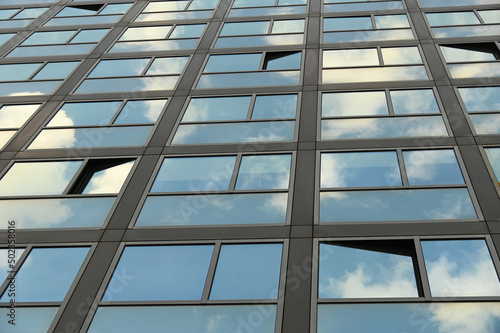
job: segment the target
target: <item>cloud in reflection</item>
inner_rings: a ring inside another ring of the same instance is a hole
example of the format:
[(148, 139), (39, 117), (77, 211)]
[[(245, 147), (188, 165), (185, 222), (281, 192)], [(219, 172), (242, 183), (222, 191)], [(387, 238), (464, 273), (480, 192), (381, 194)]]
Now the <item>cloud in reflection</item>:
[(109, 193), (118, 193), (125, 181), (135, 161), (131, 161), (126, 163), (103, 170), (95, 173), (86, 187), (83, 193), (86, 194)]
[(6, 128), (21, 127), (31, 116), (40, 106), (42, 104), (29, 104), (27, 105), (6, 105), (0, 108), (0, 128)]
[(437, 303), (433, 304), (429, 304), (429, 309), (431, 321), (438, 325), (439, 333), (493, 333), (497, 332), (498, 326), (500, 319), (500, 307), (496, 306), (499, 304), (483, 303)]

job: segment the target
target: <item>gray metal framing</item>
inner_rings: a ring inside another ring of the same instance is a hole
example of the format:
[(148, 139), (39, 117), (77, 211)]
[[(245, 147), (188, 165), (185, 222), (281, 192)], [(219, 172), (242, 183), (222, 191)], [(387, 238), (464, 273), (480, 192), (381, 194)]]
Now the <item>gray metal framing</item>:
[[(0, 103), (45, 103), (0, 152), (0, 175), (6, 171), (13, 161), (131, 157), (139, 158), (102, 228), (42, 229), (17, 230), (17, 243), (29, 246), (68, 246), (93, 244), (93, 248), (51, 326), (50, 332), (85, 332), (90, 322), (121, 252), (125, 244), (150, 244), (180, 242), (264, 242), (283, 241), (288, 252), (284, 255), (276, 333), (315, 333), (318, 240), (406, 239), (433, 238), (486, 238), (489, 247), (500, 255), (500, 191), (482, 146), (500, 147), (500, 135), (481, 136), (473, 132), (456, 87), (500, 85), (500, 78), (476, 79), (452, 79), (437, 45), (451, 42), (498, 41), (498, 36), (473, 38), (434, 39), (423, 12), (453, 11), (471, 9), (498, 9), (498, 5), (481, 5), (422, 9), (416, 0), (404, 0), (406, 9), (377, 11), (376, 14), (408, 14), (416, 40), (322, 44), (323, 17), (358, 16), (375, 14), (369, 11), (323, 13), (322, 0), (308, 0), (307, 14), (288, 14), (282, 18), (306, 18), (304, 45), (211, 49), (223, 23), (264, 19), (269, 20), (274, 17), (226, 17), (233, 0), (221, 0), (211, 18), (179, 21), (174, 23), (208, 23), (195, 50), (156, 52), (105, 53), (127, 27), (172, 24), (172, 21), (133, 22), (149, 1), (137, 0), (117, 24), (91, 25), (92, 28), (111, 28), (110, 32), (99, 42), (89, 55), (55, 56), (49, 60), (83, 60), (80, 64), (52, 95), (23, 97), (13, 96), (0, 98)], [(454, 148), (458, 156), (467, 186), (472, 195), (479, 216), (479, 220), (435, 222), (426, 221), (337, 223), (317, 224), (319, 151), (399, 150), (408, 149)], [(137, 228), (131, 227), (147, 194), (154, 175), (165, 155), (195, 156), (211, 154), (268, 153), (292, 151), (294, 158), (286, 224), (265, 226), (231, 225), (191, 227)], [(397, 138), (362, 140), (319, 141), (320, 97), (321, 92), (360, 90), (383, 90), (401, 88), (435, 88), (450, 136), (442, 138)], [(299, 110), (296, 123), (296, 140), (289, 142), (169, 146), (169, 140), (178, 125), (187, 101), (192, 97), (242, 94), (251, 95), (257, 93), (299, 93)], [(64, 101), (169, 98), (168, 102), (154, 128), (147, 144), (141, 147), (116, 147), (112, 148), (24, 150), (29, 143)], [(432, 80), (418, 81), (321, 84), (322, 50), (379, 46), (418, 46)], [(276, 51), (302, 50), (301, 86), (235, 87), (225, 89), (193, 89), (210, 54), (260, 52), (269, 50)], [(185, 55), (191, 57), (174, 90), (72, 95), (71, 93), (99, 60), (152, 56)], [(26, 5), (32, 7), (51, 7), (47, 12), (23, 29), (1, 29), (0, 32), (17, 32), (15, 36), (0, 48), (0, 55), (4, 56), (33, 31), (64, 30), (83, 28), (78, 25), (48, 28), (39, 27), (71, 0), (64, 0), (51, 4)], [(0, 63), (40, 61), (37, 57), (1, 58)], [(72, 4), (124, 3), (128, 0), (80, 1)], [(0, 247), (7, 243), (7, 232), (3, 229), (0, 233)], [(16, 8), (24, 5), (0, 6), (0, 8)], [(493, 256), (498, 269), (499, 259)]]

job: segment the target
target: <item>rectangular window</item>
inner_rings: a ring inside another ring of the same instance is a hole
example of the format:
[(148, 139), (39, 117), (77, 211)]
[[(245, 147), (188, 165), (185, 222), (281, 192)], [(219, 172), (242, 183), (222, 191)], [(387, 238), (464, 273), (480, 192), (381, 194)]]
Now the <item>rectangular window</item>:
[(148, 4), (140, 15), (136, 18), (136, 22), (167, 21), (194, 19), (206, 19), (211, 17), (215, 8), (218, 4), (218, 0), (170, 0), (168, 1), (155, 1)]
[(218, 88), (226, 88), (238, 86), (243, 87), (268, 86), (283, 85), (298, 85), (300, 82), (301, 52), (295, 51), (283, 51), (279, 52), (269, 52), (245, 54), (238, 54), (210, 55), (208, 61), (198, 82), (197, 89)]
[(133, 3), (120, 3), (81, 5), (70, 3), (55, 15), (55, 16), (43, 25), (48, 26), (57, 26), (76, 25), (109, 24), (117, 23), (128, 10), (132, 7)]
[(349, 49), (323, 50), (323, 60), (322, 83), (328, 83), (370, 82), (389, 81), (422, 80), (428, 80), (429, 78), (418, 49), (415, 45), (408, 47), (390, 47), (359, 49)]
[(15, 215), (18, 228), (50, 228), (101, 227), (112, 207), (116, 197), (125, 183), (134, 164), (135, 159), (88, 159), (84, 160), (25, 162), (15, 162), (4, 174), (0, 180), (0, 217), (4, 221), (0, 229), (7, 229), (7, 222)]
[(323, 93), (321, 103), (322, 107), (321, 134), (322, 140), (402, 137), (443, 136), (449, 136), (441, 115), (433, 89), (397, 90), (388, 89), (383, 91), (341, 92)]
[[(180, 332), (197, 331), (204, 331), (206, 327), (216, 325), (217, 331), (235, 332), (241, 329), (242, 324), (241, 315), (244, 319), (253, 311), (265, 311), (265, 317), (259, 325), (259, 332), (273, 333), (275, 326), (283, 247), (282, 243), (246, 244), (215, 243), (217, 244), (190, 245), (126, 246), (124, 250), (90, 327), (89, 332), (98, 332), (113, 323), (114, 328), (118, 325), (121, 332), (136, 332), (137, 322), (133, 316), (122, 316), (133, 310), (151, 319), (140, 325), (152, 332), (157, 332), (160, 326), (166, 325)], [(137, 277), (123, 286), (120, 282), (122, 272)], [(225, 305), (205, 304), (211, 300), (224, 301)], [(135, 307), (131, 301), (141, 301), (143, 305)], [(157, 305), (163, 301), (169, 301), (168, 305)], [(121, 306), (117, 308), (115, 301), (121, 301)], [(120, 285), (120, 292), (116, 291), (116, 285)], [(241, 300), (247, 300), (248, 304), (241, 304)], [(117, 315), (121, 315), (122, 319), (117, 322)], [(259, 305), (248, 305), (257, 301)], [(218, 318), (214, 324), (214, 317)]]
[(431, 27), (435, 37), (439, 38), (458, 37), (489, 36), (494, 36), (500, 34), (500, 10), (475, 10), (473, 11), (450, 12), (426, 13), (426, 17)]
[(418, 220), (477, 220), (476, 214), (456, 157), (453, 149), (427, 150), (402, 150), (361, 152), (321, 153), (320, 203), (319, 222), (391, 221)]
[[(46, 11), (49, 7), (40, 7), (38, 8), (26, 8), (0, 9), (0, 29), (17, 29), (22, 28), (27, 26)], [(2, 5), (9, 5), (7, 4), (19, 5), (19, 1), (14, 1), (9, 4), (9, 0), (5, 0), (7, 1), (2, 1)], [(45, 1), (48, 2), (55, 2), (53, 1)], [(20, 3), (26, 3), (25, 1)]]
[(365, 11), (388, 10), (400, 9), (404, 9), (403, 1), (391, 1), (369, 0), (324, 0), (324, 12), (328, 13), (331, 12), (342, 12)]
[(102, 92), (124, 92), (145, 91), (172, 90), (176, 85), (181, 73), (182, 73), (189, 57), (175, 57), (155, 58), (147, 57), (149, 58), (121, 59), (100, 60), (97, 65), (75, 91), (74, 94), (90, 94)]
[(303, 43), (304, 37), (305, 19), (296, 19), (294, 20), (274, 20), (264, 21), (242, 22), (233, 22), (225, 23), (214, 46), (216, 48), (238, 47), (257, 46), (284, 45), (294, 45)]
[(166, 50), (194, 49), (207, 24), (194, 24), (190, 25), (174, 24), (175, 25), (147, 27), (131, 27), (126, 29), (125, 32), (111, 48), (107, 53), (140, 52)]
[(13, 105), (6, 104), (0, 105), (0, 149), (16, 134), (17, 130), (24, 125), (26, 121), (30, 119), (33, 114), (38, 110), (41, 104), (11, 104)]
[(493, 43), (472, 43), (468, 44), (457, 44), (441, 45), (440, 49), (448, 66), (452, 78), (471, 78), (494, 77), (500, 76), (500, 51), (497, 45)]
[(470, 88), (458, 88), (459, 94), (464, 104), (465, 108), (472, 123), (475, 133), (482, 135), (487, 135), (500, 134), (500, 87), (472, 87)]
[(165, 158), (157, 175), (150, 192), (137, 219), (136, 226), (202, 225), (225, 224), (281, 224), (286, 223), (287, 201), (292, 163), (292, 156), (288, 154), (276, 154), (240, 155), (181, 157), (169, 157)]
[(287, 95), (264, 95), (196, 98), (191, 98), (182, 119), (172, 140), (172, 144), (201, 144), (235, 142), (293, 141), (295, 132), (295, 121), (297, 106), (297, 93)]
[(275, 17), (280, 15), (293, 14), (305, 14), (307, 9), (307, 0), (261, 0), (257, 1), (243, 0), (235, 0), (229, 13), (228, 17), (263, 16), (271, 16)]
[(332, 43), (362, 41), (389, 40), (398, 40), (415, 39), (411, 30), (409, 21), (406, 15), (371, 15), (373, 16), (351, 17), (345, 17), (325, 18), (323, 21), (323, 43)]
[(28, 149), (48, 149), (123, 146), (143, 146), (149, 137), (155, 123), (165, 106), (167, 99), (159, 100), (135, 100), (64, 103), (29, 146)]

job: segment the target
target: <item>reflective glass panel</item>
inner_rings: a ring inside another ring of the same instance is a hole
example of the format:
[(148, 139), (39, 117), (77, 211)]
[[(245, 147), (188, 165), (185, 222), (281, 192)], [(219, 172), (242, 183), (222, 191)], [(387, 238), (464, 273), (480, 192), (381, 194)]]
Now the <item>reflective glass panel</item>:
[(104, 295), (102, 301), (167, 300), (200, 300), (203, 292), (213, 250), (213, 245), (197, 245), (193, 246), (127, 246), (122, 255)]
[(8, 322), (9, 308), (0, 308), (0, 316), (5, 319), (0, 322), (0, 331), (12, 333), (22, 333), (26, 332), (35, 333), (43, 333), (47, 332), (59, 308), (58, 306), (56, 307), (16, 307), (16, 314), (17, 318), (29, 318), (29, 320), (16, 320), (14, 326)]
[(162, 39), (166, 38), (168, 34), (172, 28), (172, 26), (157, 26), (155, 27), (138, 27), (128, 28), (125, 33), (121, 36), (120, 41), (129, 40), (147, 40)]
[(48, 124), (47, 127), (60, 126), (70, 126), (93, 125), (103, 125), (108, 123), (121, 105), (121, 102), (115, 101), (108, 102), (97, 102), (75, 103), (65, 103)]
[(234, 156), (219, 156), (215, 157), (199, 157), (177, 158), (165, 158), (152, 187), (151, 192), (168, 192), (191, 191), (213, 191), (228, 190), (236, 157)]
[(417, 47), (393, 47), (389, 48), (382, 48), (382, 54), (384, 65), (391, 65), (412, 64), (418, 64), (422, 63), (422, 58), (421, 60), (420, 54)]
[(321, 140), (346, 139), (381, 138), (415, 137), (424, 136), (448, 136), (448, 132), (441, 116), (423, 116), (421, 117), (395, 117), (373, 118), (349, 119), (326, 119), (321, 122)]
[(300, 81), (300, 71), (282, 71), (280, 72), (265, 72), (243, 73), (215, 74), (208, 74), (202, 75), (198, 83), (197, 88), (222, 88), (245, 87), (256, 87), (282, 85), (298, 85)]
[(114, 92), (126, 92), (151, 91), (170, 90), (174, 88), (178, 80), (178, 76), (157, 76), (153, 77), (145, 77), (123, 78), (97, 79), (87, 79), (79, 86), (75, 92), (76, 94), (80, 94)]
[(390, 151), (386, 152), (373, 152), (351, 153), (323, 153), (321, 156), (321, 188), (336, 187), (355, 187), (378, 186), (402, 186), (401, 177), (399, 169), (397, 155), (395, 151)]
[(337, 93), (322, 93), (322, 116), (326, 117), (330, 116), (334, 117), (339, 116), (378, 115), (385, 115), (389, 114), (385, 93), (382, 91), (378, 91), (374, 92), (359, 92)]
[(260, 61), (262, 56), (259, 52), (255, 54), (243, 54), (221, 55), (211, 55), (203, 72), (225, 72), (236, 71), (257, 70), (259, 69)]
[(165, 105), (167, 100), (164, 99), (160, 100), (140, 100), (128, 101), (114, 122), (114, 124), (122, 124), (145, 123), (151, 123), (156, 122), (163, 109)]
[(331, 50), (323, 51), (323, 67), (345, 67), (368, 66), (375, 66), (379, 65), (378, 55), (376, 49), (347, 49), (343, 50)]
[(478, 11), (481, 17), (484, 21), (487, 24), (500, 23), (500, 10), (485, 10), (483, 11)]
[(33, 195), (56, 194), (62, 194), (65, 189), (81, 165), (82, 161), (68, 161), (66, 162), (20, 162), (14, 163), (0, 181), (0, 195), (4, 196), (17, 195)]
[(473, 88), (459, 88), (458, 90), (468, 112), (487, 111), (500, 111), (500, 87), (475, 87)]
[(269, 59), (266, 56), (265, 63), (265, 69), (268, 70), (294, 69), (299, 69), (301, 61), (301, 54), (299, 51), (298, 53), (288, 54), (280, 56), (275, 58)]
[(260, 95), (256, 97), (254, 108), (252, 114), (252, 119), (266, 119), (289, 118), (293, 118), (296, 116), (297, 102), (297, 95)]
[(463, 62), (486, 61), (492, 61), (496, 60), (495, 56), (493, 53), (486, 51), (481, 51), (465, 49), (457, 48), (456, 47), (440, 46), (441, 50), (447, 62)]
[(89, 75), (89, 77), (96, 77), (119, 76), (140, 75), (144, 70), (146, 66), (150, 60), (148, 57), (143, 59), (133, 59), (101, 60), (97, 66), (93, 70)]
[(385, 15), (383, 16), (375, 16), (375, 20), (376, 28), (378, 29), (382, 29), (399, 28), (410, 27), (410, 25), (408, 19), (406, 15)]
[(294, 136), (295, 122), (291, 121), (282, 121), (278, 122), (256, 122), (234, 123), (210, 124), (188, 124), (179, 126), (171, 144), (192, 144), (199, 143), (203, 144), (210, 143), (243, 142), (287, 141), (292, 141)]
[(351, 30), (355, 30), (372, 29), (373, 28), (372, 24), (371, 17), (367, 16), (368, 17), (352, 17), (330, 18), (324, 18), (324, 31), (334, 31)]
[(278, 295), (278, 289), (281, 264), (282, 244), (244, 244), (242, 245), (222, 245), (218, 260), (214, 279), (210, 295), (210, 299), (276, 299)]
[(200, 37), (204, 30), (206, 25), (204, 24), (200, 24), (196, 25), (177, 25), (172, 33), (169, 37), (170, 38), (187, 38)]
[(193, 98), (191, 99), (182, 119), (183, 122), (192, 121), (205, 121), (228, 120), (242, 120), (246, 118), (250, 104), (251, 98), (250, 96), (239, 96), (237, 97), (225, 97), (203, 98)]
[[(16, 289), (16, 302), (62, 302), (90, 249), (86, 247), (67, 247), (65, 248), (36, 248), (32, 250), (16, 275), (16, 281), (18, 286), (23, 286)], [(4, 294), (1, 299), (2, 302), (9, 302), (8, 294)]]
[(241, 35), (265, 34), (268, 32), (270, 21), (259, 21), (257, 22), (245, 22), (225, 23), (220, 33), (220, 36)]
[[(14, 215), (16, 218), (16, 228), (52, 228), (95, 227), (101, 227), (107, 216), (115, 200), (115, 197), (99, 197), (97, 198), (79, 198), (57, 199), (36, 199), (14, 200), (4, 200), (0, 201), (0, 217), (2, 221), (6, 221)], [(5, 226), (0, 223), (0, 230)]]
[(125, 163), (102, 170), (94, 173), (92, 177), (82, 193), (87, 194), (118, 193), (122, 187), (130, 171), (134, 164), (134, 160), (129, 162)]
[(395, 114), (402, 114), (425, 113), (440, 113), (434, 93), (431, 89), (421, 89), (419, 90), (391, 90), (390, 94)]
[(20, 45), (27, 45), (50, 44), (54, 44), (65, 43), (77, 32), (73, 30), (74, 31), (61, 31), (39, 32), (35, 32)]
[[(494, 333), (500, 329), (500, 303), (455, 303), (448, 302), (444, 303), (413, 303), (345, 304), (318, 304), (318, 325), (317, 333), (329, 333), (333, 331), (337, 333), (392, 332), (452, 333), (471, 332)], [(446, 4), (451, 1), (446, 0)]]
[(471, 12), (459, 12), (437, 13), (427, 13), (425, 14), (431, 26), (449, 26), (456, 25), (477, 24), (481, 24), (481, 23), (474, 13), (475, 12), (469, 11)]
[(480, 296), (500, 296), (500, 283), (485, 241), (479, 240), (457, 240), (435, 241), (422, 241), (422, 248), (432, 294), (435, 297)]
[(430, 189), (408, 190), (371, 191), (324, 192), (320, 194), (320, 222), (344, 222), (367, 221), (442, 220), (465, 219), (477, 219), (477, 218), (468, 190), (460, 187), (455, 189)]
[(27, 64), (4, 64), (0, 65), (0, 81), (7, 81), (26, 80), (40, 67), (41, 63), (31, 63)]
[(295, 33), (304, 32), (304, 28), (305, 20), (301, 19), (297, 20), (282, 20), (274, 21), (271, 33), (275, 34), (278, 33)]
[(32, 78), (35, 80), (61, 79), (63, 79), (69, 75), (76, 67), (80, 62), (56, 62), (54, 63), (48, 63)]
[(416, 151), (403, 151), (403, 154), (409, 185), (431, 185), (454, 184), (464, 184), (464, 182), (455, 154), (453, 150), (420, 150)]
[(387, 252), (383, 252), (379, 249), (371, 250), (353, 248), (328, 244), (320, 244), (319, 281), (319, 298), (365, 298), (388, 297), (419, 297), (416, 283), (412, 257)]
[(474, 114), (469, 116), (473, 124), (475, 130), (477, 134), (500, 134), (500, 114)]
[(486, 153), (491, 166), (492, 166), (494, 172), (497, 179), (497, 180), (500, 179), (500, 149), (496, 148), (486, 148), (484, 149)]
[[(88, 332), (93, 333), (110, 332), (114, 330), (124, 333), (146, 332), (151, 333), (164, 333), (166, 328), (174, 332), (192, 333), (207, 332), (235, 332), (247, 330), (252, 331), (254, 327), (247, 323), (246, 318), (251, 318), (261, 311), (266, 311), (258, 325), (259, 333), (273, 333), (276, 319), (276, 305), (258, 304), (260, 305), (218, 305), (146, 306), (139, 306), (99, 307)], [(136, 319), (139, 315), (143, 322)]]
[(83, 30), (79, 32), (77, 36), (74, 37), (71, 41), (71, 43), (85, 43), (96, 42), (100, 41), (109, 30), (110, 29), (95, 29), (91, 30)]
[(126, 12), (133, 4), (131, 3), (125, 3), (121, 4), (108, 4), (104, 9), (99, 12), (99, 15), (116, 14), (122, 14)]
[(242, 194), (187, 196), (151, 196), (147, 198), (135, 226), (157, 226), (180, 225), (216, 225), (239, 224), (252, 224), (285, 223), (287, 206), (287, 193), (257, 193), (253, 194)]
[(275, 189), (287, 189), (290, 175), (291, 159), (291, 155), (262, 155), (258, 156), (243, 156), (239, 171), (235, 189), (238, 190)]
[(457, 64), (447, 65), (453, 78), (471, 78), (492, 77), (496, 77), (500, 76), (500, 62), (492, 62), (488, 63), (462, 64)]
[(147, 70), (146, 75), (169, 74), (180, 74), (184, 68), (189, 58), (190, 57), (171, 57), (169, 58), (156, 58), (153, 62), (149, 69)]
[(25, 105), (5, 105), (0, 108), (0, 128), (10, 128), (21, 127), (31, 116), (40, 106), (42, 104), (27, 104)]
[(398, 67), (387, 67), (371, 68), (368, 70), (365, 68), (337, 69), (323, 70), (322, 74), (323, 76), (323, 83), (337, 83), (360, 82), (370, 82), (393, 81), (422, 80), (428, 80), (429, 78), (425, 69), (423, 66), (404, 66)]

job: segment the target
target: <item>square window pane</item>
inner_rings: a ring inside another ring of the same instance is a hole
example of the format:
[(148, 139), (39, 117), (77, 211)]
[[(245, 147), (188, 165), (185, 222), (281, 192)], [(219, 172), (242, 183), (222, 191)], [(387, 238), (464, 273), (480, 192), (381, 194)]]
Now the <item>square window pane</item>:
[(0, 128), (12, 128), (21, 127), (31, 116), (40, 106), (42, 104), (27, 104), (25, 105), (5, 105), (0, 108)]
[(262, 155), (258, 156), (243, 156), (239, 171), (235, 189), (238, 190), (275, 189), (287, 189), (289, 184), (291, 161), (291, 155)]
[(417, 47), (394, 47), (392, 48), (382, 48), (382, 56), (384, 61), (384, 65), (390, 65), (411, 64), (422, 64), (422, 59), (420, 55)]
[(278, 288), (281, 264), (282, 248), (281, 244), (251, 244), (246, 245), (222, 245), (218, 261), (213, 284), (210, 295), (210, 299), (276, 299), (278, 295)]
[(265, 58), (265, 69), (270, 70), (293, 69), (299, 69), (301, 61), (301, 52), (296, 52), (298, 53), (280, 55), (271, 59)]
[(440, 113), (434, 93), (431, 89), (425, 90), (424, 88), (420, 90), (391, 90), (390, 94), (395, 114), (404, 114), (427, 113)]
[(215, 157), (198, 157), (176, 158), (165, 158), (152, 187), (151, 192), (168, 192), (191, 191), (224, 191), (228, 190), (236, 157), (234, 156), (219, 156)]
[(85, 194), (98, 194), (107, 193), (114, 194), (119, 192), (123, 185), (134, 164), (134, 160), (129, 162), (125, 163), (98, 171), (93, 174), (92, 177), (82, 193)]
[(500, 111), (500, 87), (476, 87), (474, 88), (459, 88), (458, 90), (461, 96), (466, 108), (468, 112), (491, 111)]
[(355, 187), (378, 186), (401, 186), (402, 184), (396, 151), (388, 152), (372, 152), (350, 153), (323, 153), (321, 156), (321, 188), (336, 187)]
[(260, 95), (256, 97), (254, 108), (252, 114), (252, 119), (269, 119), (288, 118), (292, 118), (296, 117), (297, 101), (297, 95)]
[(432, 185), (455, 184), (464, 184), (464, 182), (455, 154), (453, 150), (419, 150), (417, 151), (403, 151), (406, 171), (408, 178), (409, 185)]
[(437, 297), (482, 296), (500, 296), (500, 283), (485, 241), (481, 240), (448, 240), (446, 241), (422, 241), (422, 248), (430, 285), (432, 296)]
[(371, 250), (360, 248), (327, 244), (320, 244), (319, 281), (319, 298), (366, 298), (389, 297), (419, 297), (416, 283), (412, 257), (388, 252), (378, 249)]

